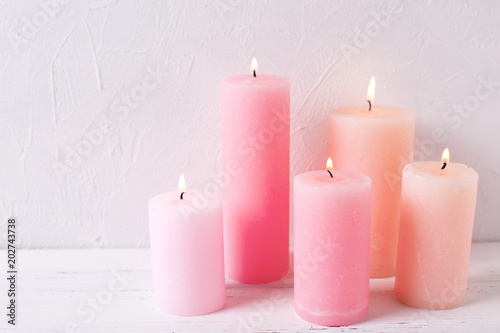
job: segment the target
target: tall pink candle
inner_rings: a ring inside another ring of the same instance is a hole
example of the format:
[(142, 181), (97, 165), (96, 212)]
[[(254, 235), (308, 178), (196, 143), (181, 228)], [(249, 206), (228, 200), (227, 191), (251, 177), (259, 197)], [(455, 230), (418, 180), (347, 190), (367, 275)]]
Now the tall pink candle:
[(401, 302), (412, 307), (428, 309), (449, 309), (459, 306), (465, 299), (470, 251), (478, 183), (478, 174), (471, 168), (465, 165), (456, 163), (448, 163), (442, 171), (442, 163), (429, 161), (409, 164), (403, 170), (403, 178), (397, 267), (395, 283), (395, 294)]
[(369, 175), (372, 181), (371, 243), (370, 256), (370, 278), (386, 277), (395, 275), (397, 241), (400, 210), (401, 173), (403, 166), (413, 158), (414, 127), (414, 114), (407, 110), (396, 107), (373, 105), (369, 111), (368, 104), (364, 106), (346, 107), (333, 110), (329, 120), (329, 156), (335, 156), (334, 165), (336, 169), (348, 170)]
[(265, 283), (278, 280), (285, 276), (289, 269), (289, 153), (290, 137), (289, 133), (290, 83), (286, 77), (256, 74), (256, 78), (250, 74), (227, 78), (222, 82), (220, 95), (221, 103), (222, 168), (231, 177), (223, 189), (223, 210), (226, 275), (232, 279), (244, 283)]
[(295, 310), (300, 317), (311, 323), (328, 326), (348, 325), (361, 321), (367, 313), (369, 290), (369, 256), (371, 181), (368, 176), (351, 172), (332, 170), (333, 179), (326, 171), (316, 171), (300, 174), (294, 178), (294, 278)]
[(154, 197), (149, 201), (149, 218), (153, 280), (154, 298), (157, 308), (164, 312), (180, 316), (193, 316), (207, 314), (222, 308), (225, 302), (225, 284), (223, 250), (223, 236), (221, 200), (212, 198), (207, 200), (200, 191), (188, 190), (181, 201), (179, 192), (170, 192), (161, 194)]

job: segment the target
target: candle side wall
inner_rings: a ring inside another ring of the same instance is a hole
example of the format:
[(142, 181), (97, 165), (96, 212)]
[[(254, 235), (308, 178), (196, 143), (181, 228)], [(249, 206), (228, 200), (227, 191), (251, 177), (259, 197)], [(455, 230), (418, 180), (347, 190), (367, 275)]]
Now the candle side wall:
[[(464, 301), (466, 291), (468, 267), (477, 194), (478, 176), (474, 170), (465, 168), (461, 165), (448, 164), (450, 168), (460, 168), (463, 176), (454, 178), (440, 179), (440, 162), (418, 162), (407, 166), (403, 171), (403, 184), (401, 202), (401, 214), (395, 292), (399, 300), (408, 305), (419, 308), (434, 309), (446, 309), (458, 306)], [(435, 175), (429, 176), (424, 174), (430, 165), (435, 167)]]

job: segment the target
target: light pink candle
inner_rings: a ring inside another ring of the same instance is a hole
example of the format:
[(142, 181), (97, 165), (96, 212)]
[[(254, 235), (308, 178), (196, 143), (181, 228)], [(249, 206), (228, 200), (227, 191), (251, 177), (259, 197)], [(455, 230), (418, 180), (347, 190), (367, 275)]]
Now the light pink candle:
[(149, 201), (149, 218), (153, 279), (154, 298), (157, 308), (164, 312), (180, 316), (193, 316), (207, 314), (222, 308), (225, 302), (225, 284), (223, 250), (222, 208), (220, 199), (214, 199), (206, 200), (200, 191), (188, 190), (181, 201), (179, 192), (170, 192), (161, 194), (154, 197)]
[(303, 173), (294, 178), (294, 278), (295, 310), (300, 317), (311, 323), (328, 326), (334, 326), (354, 324), (362, 320), (368, 311), (369, 281), (370, 202), (371, 198), (371, 181), (368, 176), (356, 173), (343, 171), (331, 171), (333, 179), (326, 170)]
[(250, 74), (226, 78), (221, 85), (221, 134), (222, 168), (229, 178), (223, 190), (223, 211), (226, 273), (231, 279), (244, 283), (265, 283), (281, 279), (287, 274), (289, 267), (289, 153), (290, 137), (289, 133), (290, 83), (286, 77), (256, 74), (256, 77)]
[[(414, 133), (414, 114), (408, 110), (387, 106), (372, 105), (370, 111), (368, 104), (364, 106), (345, 107), (333, 110), (329, 120), (329, 156), (335, 156), (334, 165), (335, 169), (347, 170), (367, 174), (372, 180), (371, 244), (370, 255), (370, 278), (386, 277), (395, 275), (398, 228), (400, 209), (401, 172), (404, 165), (412, 161), (413, 155)], [(374, 97), (369, 97), (372, 103)]]
[(396, 296), (403, 303), (412, 307), (428, 309), (448, 309), (456, 307), (463, 303), (466, 293), (467, 277), (478, 184), (478, 174), (471, 168), (465, 165), (456, 163), (448, 163), (442, 171), (442, 163), (435, 161), (426, 162), (415, 162), (404, 167), (401, 203), (401, 216), (395, 289)]

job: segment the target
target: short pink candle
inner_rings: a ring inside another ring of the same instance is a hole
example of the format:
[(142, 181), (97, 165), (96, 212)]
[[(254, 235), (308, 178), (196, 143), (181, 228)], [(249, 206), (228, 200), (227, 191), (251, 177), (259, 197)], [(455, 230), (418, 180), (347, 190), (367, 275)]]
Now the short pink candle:
[(289, 266), (289, 161), (290, 127), (289, 123), (290, 101), (290, 81), (285, 77), (258, 74), (254, 76), (250, 74), (226, 78), (221, 85), (221, 145), (223, 173), (228, 179), (223, 189), (223, 210), (226, 274), (233, 280), (244, 283), (266, 283), (281, 279), (288, 273)]
[(401, 203), (401, 219), (400, 223), (395, 291), (396, 297), (403, 303), (411, 307), (427, 309), (449, 309), (461, 305), (465, 299), (470, 251), (478, 185), (478, 174), (471, 168), (465, 165), (456, 163), (448, 163), (442, 171), (442, 163), (429, 161), (409, 164), (403, 170), (403, 179)]
[(295, 310), (301, 318), (311, 323), (328, 326), (336, 326), (353, 324), (362, 320), (368, 311), (369, 283), (369, 258), (371, 181), (368, 176), (356, 173), (334, 170), (332, 179), (327, 171), (316, 171), (300, 174), (294, 178), (294, 278)]
[(163, 312), (180, 316), (193, 316), (207, 314), (222, 308), (225, 303), (225, 284), (223, 250), (222, 208), (220, 199), (214, 199), (206, 200), (201, 192), (194, 190), (188, 190), (181, 201), (179, 192), (170, 192), (161, 194), (154, 197), (149, 201), (149, 218), (153, 279), (154, 298), (156, 306)]
[[(395, 273), (398, 229), (400, 213), (401, 174), (403, 166), (413, 158), (414, 128), (415, 118), (412, 112), (404, 109), (387, 106), (372, 105), (369, 111), (369, 104), (351, 107), (345, 107), (333, 110), (329, 120), (329, 156), (335, 156), (334, 167), (338, 169), (353, 171), (368, 175), (372, 180), (371, 242), (370, 258), (370, 277), (376, 278), (393, 276)], [(369, 97), (372, 103), (374, 97)]]

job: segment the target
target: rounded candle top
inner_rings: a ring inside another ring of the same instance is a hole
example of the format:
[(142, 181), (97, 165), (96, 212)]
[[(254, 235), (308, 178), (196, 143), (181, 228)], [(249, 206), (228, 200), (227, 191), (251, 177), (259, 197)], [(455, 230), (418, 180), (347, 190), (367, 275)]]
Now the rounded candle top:
[(458, 163), (447, 163), (446, 168), (442, 170), (442, 162), (436, 161), (421, 161), (417, 162), (414, 162), (407, 165), (403, 168), (403, 175), (406, 177), (419, 177), (429, 179), (445, 180), (470, 179), (478, 178), (477, 172), (472, 168), (466, 165)]
[(220, 196), (213, 197), (211, 192), (209, 197), (197, 189), (188, 189), (183, 195), (183, 199), (180, 199), (180, 195), (178, 191), (172, 191), (159, 194), (152, 198), (150, 200), (148, 205), (150, 210), (155, 211), (164, 211), (162, 212), (173, 211), (191, 212), (194, 210), (199, 212), (216, 208), (221, 202)]
[(149, 207), (154, 210), (177, 209), (177, 207), (182, 206), (192, 205), (194, 202), (194, 196), (199, 195), (199, 191), (190, 189), (188, 194), (184, 193), (183, 198), (184, 199), (180, 199), (180, 195), (178, 191), (173, 191), (159, 194), (149, 200)]
[(273, 75), (263, 75), (257, 74), (258, 64), (256, 58), (254, 57), (251, 63), (251, 72), (253, 72), (253, 75), (241, 75), (225, 78), (222, 83), (222, 87), (226, 86), (229, 87), (244, 87), (253, 86), (258, 87), (265, 86), (266, 89), (273, 88), (287, 87), (289, 90), (290, 83), (289, 79), (281, 76)]
[(336, 188), (351, 187), (362, 186), (369, 183), (371, 184), (371, 179), (366, 175), (358, 173), (338, 170), (330, 170), (333, 176), (333, 179), (326, 170), (319, 170), (302, 173), (296, 176), (293, 183), (299, 183), (306, 186), (321, 188)]
[(332, 111), (332, 115), (337, 116), (352, 118), (356, 118), (368, 120), (375, 119), (389, 119), (414, 118), (414, 113), (408, 110), (401, 108), (390, 106), (383, 106), (373, 104), (370, 111), (367, 106), (363, 105), (346, 107), (337, 108)]
[(255, 77), (249, 74), (247, 75), (242, 75), (234, 76), (226, 78), (222, 81), (222, 85), (237, 87), (258, 86), (275, 87), (286, 86), (290, 86), (290, 80), (284, 77), (275, 75), (263, 75), (259, 74)]

